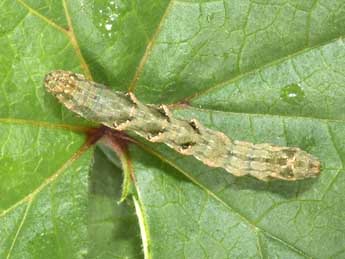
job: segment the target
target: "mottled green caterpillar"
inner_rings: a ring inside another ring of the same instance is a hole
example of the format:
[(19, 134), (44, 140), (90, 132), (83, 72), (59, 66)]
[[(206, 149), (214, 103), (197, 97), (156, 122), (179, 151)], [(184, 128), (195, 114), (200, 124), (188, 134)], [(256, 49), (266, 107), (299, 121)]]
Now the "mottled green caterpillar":
[(297, 147), (284, 147), (267, 144), (255, 144), (231, 139), (221, 132), (206, 128), (195, 119), (188, 121), (175, 118), (165, 105), (146, 105), (139, 102), (133, 94), (113, 91), (100, 84), (85, 79), (83, 75), (65, 71), (54, 71), (45, 76), (45, 85), (48, 91), (58, 98), (60, 102), (70, 110), (89, 120), (97, 122), (114, 129), (132, 131), (152, 142), (159, 142), (164, 143), (178, 152), (185, 155), (192, 155), (210, 167), (220, 167), (236, 176), (251, 175), (261, 180), (279, 179), (286, 180), (298, 180), (317, 176), (320, 171), (320, 163), (318, 159)]

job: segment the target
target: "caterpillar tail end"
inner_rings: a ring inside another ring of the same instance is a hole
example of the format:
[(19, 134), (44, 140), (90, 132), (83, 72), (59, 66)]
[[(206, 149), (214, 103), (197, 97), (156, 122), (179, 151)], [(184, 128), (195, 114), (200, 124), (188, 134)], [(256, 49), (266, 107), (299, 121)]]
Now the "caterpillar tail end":
[(281, 180), (289, 181), (304, 180), (310, 178), (314, 178), (320, 175), (321, 168), (321, 164), (319, 160), (314, 156), (310, 154), (305, 151), (298, 148), (287, 148), (282, 152), (287, 154), (289, 158), (285, 160), (285, 163), (277, 165), (276, 170), (264, 176), (252, 175), (255, 177), (265, 181), (274, 180), (274, 179)]

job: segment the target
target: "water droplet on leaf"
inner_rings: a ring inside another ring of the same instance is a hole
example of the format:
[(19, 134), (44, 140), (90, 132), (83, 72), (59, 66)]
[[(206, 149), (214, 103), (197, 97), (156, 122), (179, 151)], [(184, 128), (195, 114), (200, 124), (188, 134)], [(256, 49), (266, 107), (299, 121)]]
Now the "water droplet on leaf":
[(285, 86), (281, 89), (280, 96), (282, 100), (291, 104), (298, 104), (302, 102), (305, 96), (305, 94), (302, 88), (297, 84), (292, 84)]
[(96, 14), (94, 17), (98, 22), (96, 23), (101, 32), (103, 32), (102, 35), (106, 37), (110, 38), (116, 35), (116, 31), (118, 26), (118, 19), (123, 11), (125, 11), (124, 7), (123, 9), (119, 8), (119, 4), (121, 4), (121, 1), (110, 1), (107, 5), (103, 5), (100, 9), (98, 9)]
[(111, 30), (113, 25), (111, 23), (107, 23), (106, 25), (105, 23), (105, 28), (108, 32), (109, 31)]

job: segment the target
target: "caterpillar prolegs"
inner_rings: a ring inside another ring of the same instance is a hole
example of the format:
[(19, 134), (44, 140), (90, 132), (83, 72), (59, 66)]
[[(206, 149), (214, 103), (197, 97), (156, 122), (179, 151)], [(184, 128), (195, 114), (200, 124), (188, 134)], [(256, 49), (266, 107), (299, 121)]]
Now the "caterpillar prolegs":
[(298, 180), (317, 176), (320, 172), (320, 162), (316, 157), (296, 147), (286, 147), (267, 144), (255, 144), (247, 142), (233, 140), (221, 132), (210, 129), (204, 126), (196, 120), (189, 121), (175, 118), (165, 105), (146, 105), (137, 100), (133, 94), (113, 91), (100, 84), (85, 79), (83, 75), (58, 70), (47, 74), (45, 78), (45, 85), (48, 91), (58, 98), (60, 102), (70, 110), (89, 120), (97, 122), (114, 129), (132, 131), (152, 142), (159, 142), (164, 143), (178, 152), (185, 155), (192, 155), (210, 167), (220, 167), (236, 176), (251, 175), (261, 180), (279, 179), (286, 180)]

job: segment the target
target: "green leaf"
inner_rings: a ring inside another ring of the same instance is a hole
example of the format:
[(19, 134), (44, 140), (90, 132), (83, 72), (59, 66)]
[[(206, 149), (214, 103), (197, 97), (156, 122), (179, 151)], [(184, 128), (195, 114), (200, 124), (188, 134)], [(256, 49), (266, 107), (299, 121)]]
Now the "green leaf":
[(119, 206), (117, 201), (120, 199), (121, 181), (121, 170), (112, 164), (104, 154), (98, 149), (96, 149), (95, 156), (95, 163), (89, 181), (89, 239), (89, 258), (100, 258), (104, 259), (109, 258), (135, 258), (142, 258), (141, 245), (140, 236), (136, 217), (133, 211), (134, 209), (130, 199), (128, 199)]
[[(324, 1), (266, 0), (186, 1), (131, 1), (68, 1), (4, 0), (0, 5), (0, 174), (0, 258), (259, 258), (343, 258), (345, 254), (345, 176), (344, 172), (345, 154), (345, 89), (345, 7), (342, 0)], [(209, 168), (193, 158), (180, 155), (163, 145), (154, 145), (138, 138), (138, 144), (131, 144), (129, 150), (135, 177), (135, 195), (118, 206), (121, 195), (121, 167), (118, 160), (100, 149), (96, 149), (86, 134), (94, 124), (77, 117), (45, 92), (42, 82), (45, 74), (55, 68), (83, 73), (118, 90), (132, 90), (143, 103), (170, 103), (176, 116), (188, 119), (195, 118), (209, 127), (223, 132), (233, 139), (300, 147), (320, 158), (323, 170), (319, 178), (304, 181), (264, 183), (249, 177), (237, 178), (220, 169)]]

